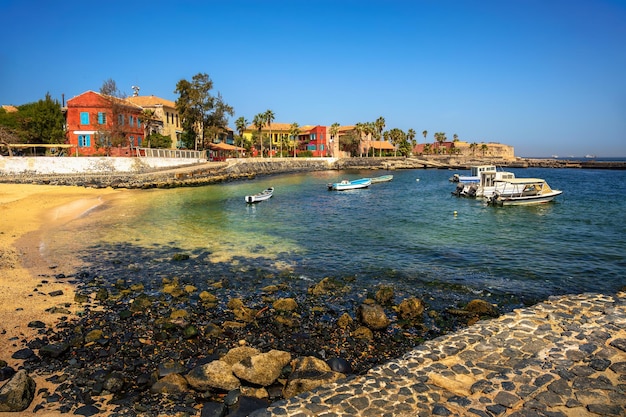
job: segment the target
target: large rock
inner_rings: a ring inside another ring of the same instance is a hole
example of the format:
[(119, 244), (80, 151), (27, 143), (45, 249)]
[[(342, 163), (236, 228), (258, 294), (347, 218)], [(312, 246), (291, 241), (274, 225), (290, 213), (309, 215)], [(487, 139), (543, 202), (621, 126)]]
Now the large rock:
[(192, 369), (185, 377), (190, 386), (199, 391), (207, 391), (212, 388), (229, 391), (239, 388), (241, 384), (239, 380), (234, 376), (230, 365), (222, 360), (217, 360), (206, 364), (198, 366)]
[(229, 350), (220, 360), (227, 363), (231, 366), (245, 359), (248, 359), (253, 356), (257, 355), (261, 353), (258, 349), (252, 347), (246, 346), (241, 346)]
[(398, 305), (397, 310), (398, 314), (402, 319), (407, 320), (413, 320), (420, 319), (423, 313), (425, 308), (424, 304), (421, 300), (414, 297), (409, 298), (405, 299)]
[(293, 372), (291, 373), (283, 390), (283, 397), (287, 399), (297, 395), (311, 390), (325, 384), (334, 382), (346, 376), (341, 373), (333, 371), (327, 363), (320, 359), (310, 356), (295, 359), (292, 363)]
[(291, 353), (277, 350), (272, 350), (266, 353), (262, 353), (243, 360), (233, 365), (232, 370), (237, 377), (251, 383), (263, 386), (270, 386), (280, 376), (283, 367), (291, 361)]
[(187, 391), (188, 385), (187, 380), (182, 376), (178, 374), (169, 374), (156, 382), (151, 388), (151, 392), (155, 393), (168, 394), (175, 394), (182, 393)]
[(380, 305), (376, 304), (371, 304), (365, 303), (360, 305), (357, 311), (357, 316), (360, 322), (364, 325), (373, 330), (382, 330), (388, 327), (390, 323), (390, 321), (386, 314), (384, 310)]
[(28, 408), (34, 397), (36, 386), (35, 381), (27, 374), (25, 370), (20, 370), (6, 383), (0, 388), (0, 412), (16, 412), (23, 411)]

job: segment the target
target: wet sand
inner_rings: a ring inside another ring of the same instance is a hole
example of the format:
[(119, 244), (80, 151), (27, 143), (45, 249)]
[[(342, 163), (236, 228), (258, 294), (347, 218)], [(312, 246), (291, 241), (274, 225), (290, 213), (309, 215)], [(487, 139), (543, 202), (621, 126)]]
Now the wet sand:
[[(21, 340), (31, 340), (37, 333), (39, 329), (28, 327), (29, 323), (36, 320), (43, 322), (49, 327), (55, 326), (62, 315), (45, 312), (52, 307), (63, 307), (75, 313), (74, 290), (67, 280), (55, 278), (60, 274), (71, 274), (70, 266), (60, 266), (50, 265), (40, 255), (41, 234), (43, 230), (55, 227), (73, 220), (117, 194), (124, 192), (123, 190), (37, 185), (15, 184), (0, 184), (0, 358), (17, 370), (21, 361), (10, 358), (14, 353), (24, 347)], [(22, 413), (2, 413), (7, 416), (32, 415), (32, 407), (39, 402), (37, 396), (30, 407)], [(46, 381), (36, 377), (37, 391), (44, 387), (51, 387)], [(37, 412), (41, 416), (55, 416), (44, 412)], [(63, 294), (51, 296), (51, 294), (60, 290)]]

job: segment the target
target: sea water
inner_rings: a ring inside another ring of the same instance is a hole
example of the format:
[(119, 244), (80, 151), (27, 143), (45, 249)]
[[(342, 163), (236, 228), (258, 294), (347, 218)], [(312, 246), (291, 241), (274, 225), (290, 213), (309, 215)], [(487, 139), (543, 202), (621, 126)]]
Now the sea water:
[[(44, 236), (45, 255), (60, 261), (71, 258), (96, 269), (113, 264), (130, 271), (170, 259), (173, 253), (187, 253), (203, 261), (203, 269), (187, 272), (187, 277), (201, 287), (212, 269), (234, 273), (244, 280), (247, 274), (289, 274), (304, 286), (325, 277), (352, 278), (366, 290), (381, 284), (389, 284), (405, 292), (455, 298), (454, 294), (496, 295), (533, 303), (553, 295), (588, 292), (613, 292), (626, 285), (626, 170), (534, 169), (510, 169), (519, 177), (543, 177), (552, 188), (564, 191), (551, 203), (529, 206), (492, 207), (477, 199), (458, 198), (451, 194), (456, 186), (448, 180), (456, 171), (440, 170), (356, 171), (330, 171), (261, 176), (255, 179), (189, 188), (158, 190), (125, 190), (116, 199)], [(328, 191), (326, 183), (393, 173), (393, 182), (373, 184), (368, 188), (348, 191)], [(261, 191), (271, 185), (276, 190), (271, 200), (251, 205), (244, 202), (245, 195)], [(166, 265), (157, 273), (167, 276)]]

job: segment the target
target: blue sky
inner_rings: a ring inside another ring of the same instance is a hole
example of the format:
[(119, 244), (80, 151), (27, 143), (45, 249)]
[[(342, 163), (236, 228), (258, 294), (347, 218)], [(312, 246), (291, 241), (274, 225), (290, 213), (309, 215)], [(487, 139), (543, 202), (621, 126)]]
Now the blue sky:
[(271, 109), (276, 117), (274, 122), (329, 125), (335, 122), (346, 125), (386, 118), (386, 128), (415, 129), (419, 143), (425, 142), (421, 131), (428, 130), (427, 142), (432, 142), (435, 131), (471, 142), (497, 142), (513, 145), (517, 156), (581, 155), (626, 156), (626, 2), (622, 0), (375, 0), (318, 0), (124, 1), (90, 2), (69, 0), (61, 2), (22, 0), (0, 0), (0, 104), (19, 105), (43, 99), (48, 91), (56, 100), (68, 99), (89, 90), (98, 91), (105, 80), (113, 79), (121, 91), (132, 95), (131, 85), (141, 86), (140, 95), (155, 95), (174, 101), (176, 82), (206, 72), (214, 83), (214, 91), (236, 110), (230, 126), (240, 115), (251, 121), (255, 114)]

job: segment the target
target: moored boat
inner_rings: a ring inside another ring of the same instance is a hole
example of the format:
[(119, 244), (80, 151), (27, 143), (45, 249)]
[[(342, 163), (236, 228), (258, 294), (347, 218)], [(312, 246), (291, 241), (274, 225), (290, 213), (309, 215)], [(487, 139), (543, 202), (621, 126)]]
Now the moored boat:
[(382, 175), (382, 176), (370, 178), (372, 184), (374, 183), (378, 183), (392, 181), (393, 179), (393, 175)]
[(562, 193), (562, 191), (551, 188), (544, 179), (534, 178), (516, 178), (499, 182), (495, 185), (495, 189), (491, 197), (486, 197), (489, 205), (520, 205), (537, 204), (549, 202)]
[(349, 180), (345, 179), (337, 183), (330, 183), (327, 185), (329, 190), (341, 191), (346, 190), (365, 188), (372, 184), (372, 180), (369, 178), (364, 178), (360, 179), (354, 180)]
[(255, 203), (267, 200), (273, 196), (274, 188), (270, 187), (257, 194), (249, 195), (245, 196), (245, 202), (248, 203)]
[(456, 182), (468, 184), (469, 183), (478, 183), (480, 180), (480, 174), (483, 172), (493, 172), (497, 171), (497, 167), (493, 165), (481, 165), (479, 166), (472, 166), (470, 169), (470, 175), (465, 175), (455, 174), (448, 180), (451, 182)]

